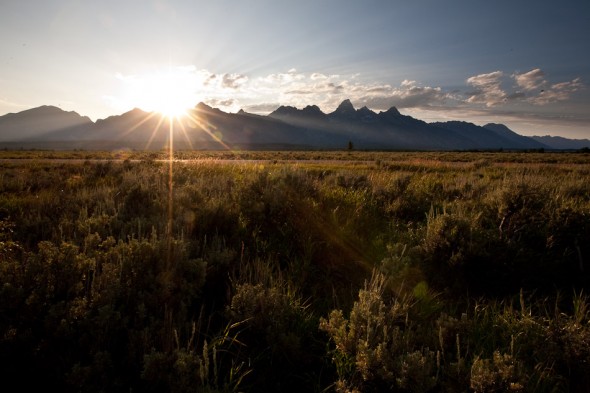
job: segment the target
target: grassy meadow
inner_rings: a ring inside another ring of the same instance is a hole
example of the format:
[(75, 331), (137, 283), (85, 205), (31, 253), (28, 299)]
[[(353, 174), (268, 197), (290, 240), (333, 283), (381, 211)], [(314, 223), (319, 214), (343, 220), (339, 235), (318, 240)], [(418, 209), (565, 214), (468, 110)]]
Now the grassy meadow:
[(590, 390), (590, 154), (535, 152), (236, 152), (178, 151), (170, 164), (166, 152), (0, 151), (0, 383), (26, 391), (53, 389), (64, 392), (484, 392), (577, 392)]

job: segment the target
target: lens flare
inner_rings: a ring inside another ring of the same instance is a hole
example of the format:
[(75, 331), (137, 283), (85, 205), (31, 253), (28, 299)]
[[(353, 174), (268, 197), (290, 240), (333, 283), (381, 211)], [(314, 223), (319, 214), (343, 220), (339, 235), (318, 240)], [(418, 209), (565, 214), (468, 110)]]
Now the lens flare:
[(121, 100), (130, 106), (137, 107), (150, 112), (157, 112), (170, 118), (180, 118), (186, 115), (189, 109), (193, 107), (199, 100), (197, 92), (200, 83), (192, 70), (185, 67), (170, 67), (164, 71), (157, 71), (138, 75), (126, 76), (119, 75), (118, 77), (123, 80), (125, 85)]

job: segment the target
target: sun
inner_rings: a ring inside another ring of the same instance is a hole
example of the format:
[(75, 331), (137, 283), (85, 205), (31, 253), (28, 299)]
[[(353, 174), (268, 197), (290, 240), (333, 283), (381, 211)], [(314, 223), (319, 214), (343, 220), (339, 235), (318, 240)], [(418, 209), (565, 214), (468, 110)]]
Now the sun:
[(197, 89), (198, 83), (191, 69), (180, 67), (171, 67), (166, 70), (152, 72), (128, 77), (124, 77), (125, 85), (124, 101), (130, 106), (137, 107), (147, 111), (160, 113), (165, 116), (171, 118), (177, 118), (185, 116), (190, 108), (194, 107), (198, 101)]

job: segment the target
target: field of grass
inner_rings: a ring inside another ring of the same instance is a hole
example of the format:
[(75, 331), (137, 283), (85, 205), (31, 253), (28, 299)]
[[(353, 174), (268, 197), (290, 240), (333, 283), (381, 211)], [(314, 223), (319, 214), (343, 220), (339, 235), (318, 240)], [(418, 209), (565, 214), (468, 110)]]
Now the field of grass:
[(320, 151), (304, 152), (176, 152), (173, 164), (167, 161), (167, 152), (108, 152), (0, 151), (0, 376), (5, 386), (20, 386), (22, 390), (45, 389), (91, 392), (267, 392), (496, 391), (559, 392), (590, 391), (590, 274), (590, 155), (581, 153), (401, 152)]

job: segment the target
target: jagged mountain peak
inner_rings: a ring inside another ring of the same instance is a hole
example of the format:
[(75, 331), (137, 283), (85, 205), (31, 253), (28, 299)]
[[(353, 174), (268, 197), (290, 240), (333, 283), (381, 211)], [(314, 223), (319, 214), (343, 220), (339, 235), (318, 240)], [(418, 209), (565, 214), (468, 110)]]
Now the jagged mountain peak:
[(199, 102), (195, 107), (195, 109), (212, 109), (212, 107), (208, 105), (203, 102)]
[(398, 109), (394, 106), (392, 106), (385, 112), (383, 112), (389, 115), (393, 115), (397, 116), (401, 115), (401, 114)]
[(302, 109), (302, 112), (309, 114), (319, 114), (323, 115), (324, 114), (321, 110), (317, 105), (309, 105)]
[(376, 113), (368, 108), (367, 106), (363, 106), (363, 107), (357, 110), (357, 113), (364, 115), (376, 115)]
[(378, 116), (378, 115), (367, 107), (363, 105), (363, 107), (357, 110), (356, 112), (358, 117), (361, 121), (366, 122), (373, 122), (377, 120)]
[(271, 113), (268, 116), (275, 117), (287, 116), (295, 114), (299, 111), (296, 107), (284, 105), (281, 105), (275, 110)]
[(309, 105), (311, 106), (307, 106), (302, 110), (301, 111), (301, 115), (305, 118), (312, 120), (322, 120), (326, 118), (326, 114), (323, 112), (321, 110), (318, 106), (314, 105)]
[(202, 114), (211, 115), (216, 115), (227, 114), (218, 108), (213, 107), (206, 104), (203, 102), (201, 102), (195, 106), (194, 111), (198, 112)]
[(483, 126), (485, 128), (501, 128), (509, 130), (509, 129), (506, 125), (497, 123), (488, 123)]
[(148, 114), (151, 112), (148, 112), (140, 108), (136, 107), (126, 113), (141, 114)]
[[(257, 115), (237, 116), (209, 106), (201, 102), (193, 108), (194, 114), (206, 116), (212, 127), (222, 133), (224, 144), (236, 146), (284, 146), (341, 148), (352, 140), (356, 147), (386, 149), (425, 149), (429, 150), (452, 149), (527, 149), (547, 146), (558, 148), (552, 139), (546, 144), (520, 135), (503, 125), (490, 123), (482, 127), (468, 122), (454, 121), (439, 123), (428, 123), (402, 114), (394, 107), (377, 114), (365, 106), (356, 111), (350, 100), (346, 98), (333, 113), (326, 114), (316, 105), (309, 105), (302, 109), (289, 106), (281, 106), (268, 116)], [(124, 145), (145, 148), (165, 141), (169, 134), (162, 126), (161, 115), (136, 108), (125, 113), (94, 122), (73, 112), (66, 112), (57, 107), (44, 106), (13, 114), (0, 115), (0, 142), (14, 143), (19, 142), (36, 143), (38, 147), (49, 141), (64, 141), (76, 146), (99, 146)], [(201, 146), (216, 147), (215, 141), (197, 125), (187, 124), (190, 131), (184, 137), (194, 139), (192, 144), (188, 141), (188, 146), (195, 146), (196, 141)], [(246, 114), (242, 109), (238, 114)]]
[(195, 110), (202, 112), (212, 113), (216, 113), (218, 114), (222, 112), (219, 108), (213, 107), (204, 103), (205, 102), (200, 102), (195, 108)]
[(336, 114), (351, 114), (356, 112), (356, 111), (349, 98), (341, 102), (341, 103), (333, 113)]

